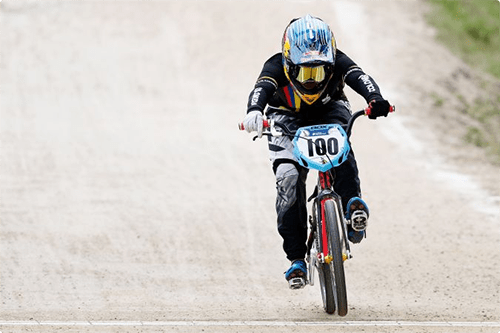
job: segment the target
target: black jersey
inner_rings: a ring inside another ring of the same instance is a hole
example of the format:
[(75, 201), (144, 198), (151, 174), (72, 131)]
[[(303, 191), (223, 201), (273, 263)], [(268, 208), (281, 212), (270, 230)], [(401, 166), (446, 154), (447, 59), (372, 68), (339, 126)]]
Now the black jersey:
[(253, 90), (250, 94), (248, 103), (247, 112), (257, 110), (263, 112), (267, 105), (292, 111), (299, 112), (307, 112), (308, 108), (317, 111), (332, 101), (341, 100), (347, 100), (343, 91), (345, 83), (366, 99), (367, 103), (374, 99), (382, 99), (379, 87), (371, 77), (363, 72), (350, 58), (341, 51), (337, 49), (335, 65), (332, 76), (325, 90), (317, 101), (310, 105), (304, 103), (294, 91), (290, 83), (285, 74), (282, 59), (282, 54), (278, 53), (273, 56), (265, 63)]

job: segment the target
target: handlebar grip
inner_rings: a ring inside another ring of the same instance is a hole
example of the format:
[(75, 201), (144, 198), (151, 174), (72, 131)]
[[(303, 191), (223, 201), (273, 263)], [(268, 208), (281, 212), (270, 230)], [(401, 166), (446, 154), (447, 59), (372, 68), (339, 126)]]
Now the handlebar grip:
[[(369, 105), (368, 107), (364, 109), (365, 113), (365, 115), (369, 116), (371, 113), (371, 108)], [(394, 105), (390, 105), (389, 112), (390, 113), (395, 112), (395, 107)]]
[[(263, 120), (263, 127), (266, 128), (270, 127), (268, 120)], [(243, 124), (244, 123), (239, 123), (238, 126), (239, 130), (245, 130), (245, 128)]]

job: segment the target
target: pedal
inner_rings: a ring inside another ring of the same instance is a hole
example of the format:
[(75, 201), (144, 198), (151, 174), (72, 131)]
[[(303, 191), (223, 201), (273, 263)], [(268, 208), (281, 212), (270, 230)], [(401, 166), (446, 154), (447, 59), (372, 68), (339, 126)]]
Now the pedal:
[(351, 220), (351, 224), (352, 228), (356, 231), (363, 231), (366, 229), (368, 220), (368, 216), (366, 212), (362, 210), (356, 210), (352, 212)]
[(306, 284), (306, 280), (302, 277), (294, 277), (296, 278), (292, 278), (289, 280), (288, 281), (290, 289), (296, 290), (297, 289), (301, 289), (305, 287), (307, 283)]

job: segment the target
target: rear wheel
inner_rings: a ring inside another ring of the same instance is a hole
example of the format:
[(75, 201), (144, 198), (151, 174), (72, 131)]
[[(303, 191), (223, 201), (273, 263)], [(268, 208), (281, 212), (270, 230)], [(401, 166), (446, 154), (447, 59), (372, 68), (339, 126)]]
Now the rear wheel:
[(334, 200), (326, 200), (324, 204), (324, 218), (322, 222), (326, 224), (329, 252), (333, 258), (329, 264), (325, 263), (320, 264), (319, 274), (325, 311), (330, 314), (335, 311), (335, 304), (339, 316), (344, 316), (348, 313), (347, 297), (344, 268), (343, 263), (342, 246), (339, 228), (340, 228), (339, 213), (338, 215)]

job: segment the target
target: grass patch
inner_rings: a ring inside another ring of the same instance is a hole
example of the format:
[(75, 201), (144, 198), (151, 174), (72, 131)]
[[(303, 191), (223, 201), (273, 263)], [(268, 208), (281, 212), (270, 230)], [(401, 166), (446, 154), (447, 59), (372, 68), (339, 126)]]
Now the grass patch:
[[(492, 158), (492, 161), (500, 165), (500, 103), (496, 102), (500, 99), (500, 92), (493, 92), (489, 90), (491, 93), (485, 98), (477, 98), (472, 105), (465, 106), (463, 111), (471, 118), (477, 121), (477, 126), (469, 126), (463, 139), (468, 143), (484, 149), (489, 153)], [(459, 101), (460, 97), (456, 97)]]
[[(437, 28), (437, 38), (472, 67), (500, 79), (500, 4), (499, 0), (428, 0), (431, 4), (433, 9), (427, 18), (430, 24)], [(500, 84), (484, 81), (477, 83), (483, 92), (482, 96), (475, 99), (474, 103), (470, 106), (464, 97), (458, 94), (454, 95), (456, 99), (464, 108), (460, 110), (479, 122), (478, 126), (467, 127), (464, 140), (469, 143), (485, 149), (492, 155), (493, 159), (500, 163), (500, 91)], [(441, 97), (436, 94), (432, 96), (435, 106), (442, 106), (444, 101)]]
[(479, 147), (487, 147), (488, 143), (487, 142), (483, 136), (482, 131), (475, 127), (471, 126), (469, 126), (467, 132), (465, 136), (465, 140), (469, 143), (475, 145)]
[(443, 97), (439, 96), (436, 92), (433, 92), (430, 96), (433, 100), (433, 105), (437, 107), (439, 107), (443, 106), (445, 101), (444, 101)]
[(457, 53), (467, 62), (473, 66), (500, 78), (500, 62), (499, 58), (500, 42), (500, 2), (497, 0), (429, 0), (434, 8), (433, 12), (428, 16), (430, 23), (436, 27), (438, 31), (438, 38), (453, 51)]

